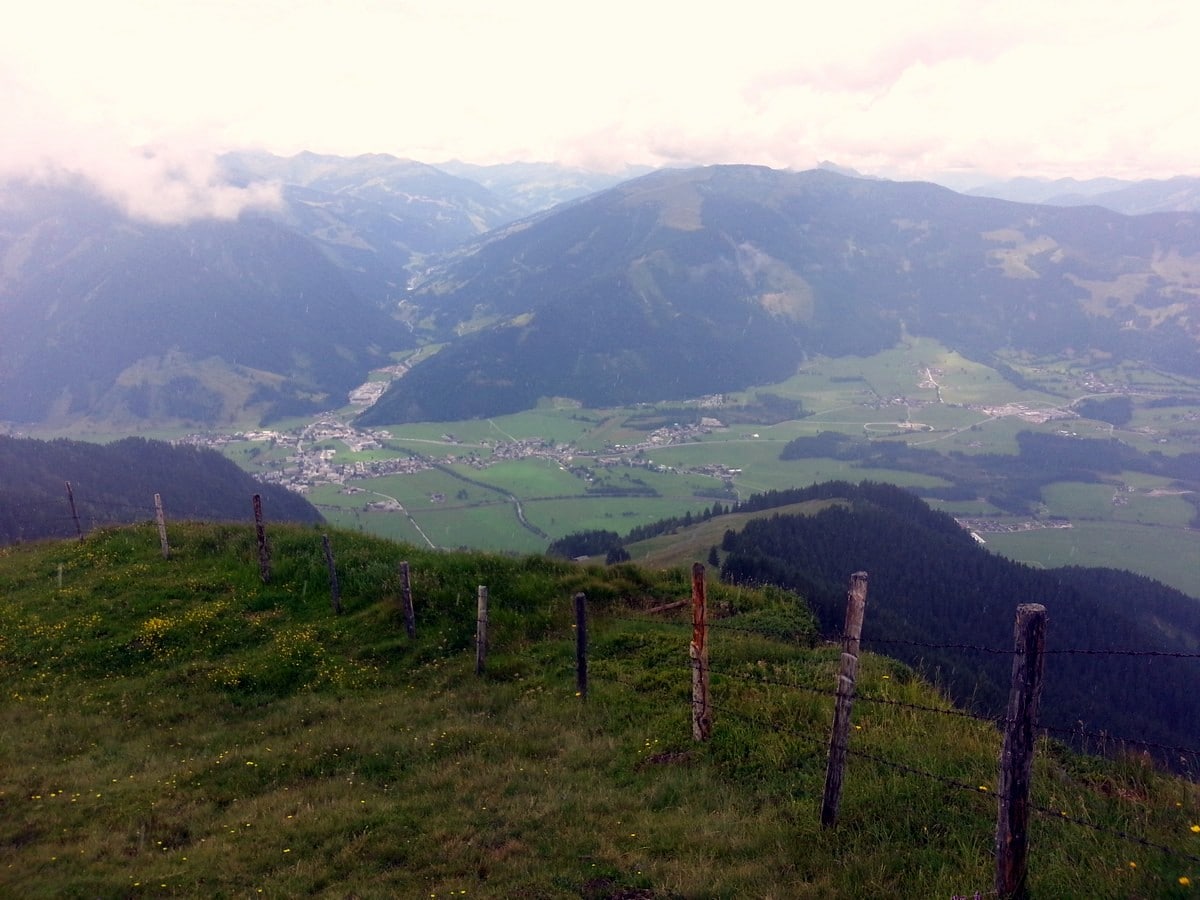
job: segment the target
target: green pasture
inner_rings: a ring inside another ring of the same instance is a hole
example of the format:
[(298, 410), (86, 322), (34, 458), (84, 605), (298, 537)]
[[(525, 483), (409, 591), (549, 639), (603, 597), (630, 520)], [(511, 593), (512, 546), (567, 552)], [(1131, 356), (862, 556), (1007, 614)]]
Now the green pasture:
[(1046, 568), (1064, 566), (1109, 567), (1123, 568), (1154, 578), (1191, 596), (1200, 598), (1200, 543), (1195, 532), (1176, 528), (1135, 526), (1125, 523), (1083, 521), (1068, 529), (1045, 529), (1026, 532), (984, 535), (988, 549), (1017, 561)]
[[(1100, 483), (1059, 482), (1043, 489), (1043, 499), (1050, 515), (1069, 518), (1075, 521), (1082, 519), (1112, 521), (1186, 528), (1196, 509), (1178, 495), (1167, 494), (1153, 495), (1144, 489), (1127, 490), (1119, 485)], [(1196, 548), (1200, 554), (1200, 539)]]
[(332, 509), (322, 508), (321, 511), (331, 525), (348, 530), (357, 531), (398, 542), (423, 547), (427, 546), (425, 541), (407, 516), (399, 513), (376, 511), (366, 511), (351, 509)]
[(512, 502), (495, 502), (484, 505), (448, 508), (427, 507), (409, 511), (421, 529), (436, 546), (448, 549), (485, 547), (493, 551), (512, 553), (543, 553), (548, 542), (522, 526), (518, 520)]
[[(673, 410), (679, 403), (596, 410), (548, 399), (529, 412), (453, 423), (415, 423), (391, 426), (385, 449), (354, 454), (337, 441), (335, 461), (374, 460), (411, 452), (447, 463), (470, 483), (439, 470), (353, 482), (357, 486), (399, 499), (438, 544), (537, 553), (546, 543), (520, 526), (505, 493), (522, 498), (529, 521), (554, 538), (580, 529), (601, 528), (624, 533), (634, 526), (707, 508), (724, 487), (720, 479), (686, 473), (688, 468), (717, 464), (742, 471), (732, 480), (739, 496), (831, 480), (876, 480), (918, 487), (945, 486), (941, 478), (858, 466), (834, 459), (779, 460), (787, 441), (829, 430), (948, 453), (1015, 454), (1019, 432), (1068, 433), (1091, 439), (1115, 437), (1144, 452), (1180, 453), (1200, 451), (1200, 382), (1166, 375), (1144, 366), (1117, 365), (1085, 356), (1065, 360), (1011, 355), (1002, 360), (1040, 389), (1019, 389), (993, 368), (929, 339), (907, 339), (894, 348), (868, 358), (814, 359), (788, 380), (726, 395), (726, 404), (750, 404), (764, 391), (802, 402), (808, 416), (775, 424), (733, 423), (684, 443), (645, 447), (635, 459), (677, 471), (658, 471), (636, 466), (601, 467), (582, 455), (645, 442), (650, 432), (633, 424)], [(1148, 490), (1170, 488), (1170, 481), (1125, 472), (1120, 479), (1136, 488), (1113, 501), (1114, 486), (1060, 483), (1045, 490), (1046, 512), (1078, 521), (1073, 531), (994, 536), (995, 544), (1049, 548), (1029, 559), (1042, 565), (1071, 552), (1098, 563), (1148, 572), (1173, 583), (1193, 581), (1177, 574), (1195, 560), (1195, 533), (1180, 532), (1195, 512), (1181, 496), (1150, 496)], [(1134, 421), (1119, 429), (1097, 420), (1074, 418), (1035, 424), (1016, 415), (992, 416), (977, 407), (1021, 403), (1032, 409), (1063, 407), (1084, 396), (1105, 397), (1105, 390), (1134, 396)], [(490, 462), (495, 444), (534, 438), (577, 449), (572, 465), (590, 469), (594, 487), (652, 488), (660, 497), (585, 496), (589, 483), (545, 459), (499, 461), (478, 470), (461, 461), (470, 456)], [(346, 496), (320, 488), (311, 495), (334, 521), (381, 534), (419, 540), (405, 515), (361, 511), (373, 494)], [(282, 467), (291, 449), (241, 441), (227, 446), (226, 453), (251, 471)], [(937, 505), (957, 515), (994, 515), (997, 509), (981, 500)], [(1149, 399), (1175, 395), (1186, 401), (1170, 407), (1147, 408)], [(1169, 532), (1170, 552), (1162, 550), (1158, 539)], [(722, 420), (720, 406), (703, 413)], [(430, 502), (434, 493), (446, 496), (443, 503)], [(943, 400), (927, 379), (932, 373)]]
[(600, 417), (598, 412), (578, 408), (540, 408), (516, 414), (495, 417), (488, 421), (494, 436), (505, 436), (509, 439), (523, 440), (536, 438), (561, 443), (575, 442), (596, 425)]
[(496, 487), (500, 490), (523, 498), (565, 496), (584, 493), (587, 483), (548, 459), (532, 459), (499, 461), (482, 470), (459, 466), (451, 467), (465, 476)]
[[(502, 498), (499, 493), (463, 481), (439, 469), (429, 469), (410, 475), (400, 474), (353, 481), (353, 485), (375, 493), (394, 498), (411, 511), (438, 505), (456, 505), (491, 501)], [(357, 495), (359, 504), (382, 499), (382, 497), (371, 494)], [(434, 504), (432, 499), (434, 494), (443, 494), (445, 499), (443, 504)]]
[(599, 497), (553, 500), (535, 500), (524, 504), (527, 517), (555, 539), (577, 531), (588, 530), (605, 530), (624, 535), (634, 528), (654, 523), (666, 518), (682, 516), (690, 512), (695, 516), (713, 504), (696, 499), (680, 498)]
[(385, 438), (388, 444), (412, 442), (453, 446), (455, 441), (464, 444), (478, 446), (485, 440), (492, 444), (500, 435), (491, 429), (486, 420), (465, 420), (458, 422), (440, 422), (410, 423), (390, 426), (385, 429), (391, 437)]
[[(665, 498), (674, 498), (686, 500), (689, 498), (718, 496), (724, 493), (722, 482), (715, 478), (694, 474), (633, 468), (626, 471), (623, 467), (604, 472), (610, 476), (604, 483), (621, 489), (628, 483), (621, 476), (629, 474), (628, 484), (636, 487), (639, 480)], [(668, 466), (672, 464), (660, 459), (655, 459), (655, 464)]]
[[(990, 892), (1000, 734), (991, 723), (961, 717), (936, 689), (899, 662), (864, 652), (857, 675), (860, 692), (882, 703), (856, 703), (850, 760), (836, 829), (819, 821), (837, 649), (814, 641), (811, 616), (791, 595), (710, 584), (712, 609), (738, 608), (738, 617), (711, 637), (715, 717), (709, 741), (692, 740), (686, 660), (688, 611), (657, 621), (638, 620), (638, 604), (661, 605), (688, 596), (683, 574), (427, 551), (334, 531), (345, 611), (331, 614), (318, 532), (297, 528), (275, 529), (276, 573), (267, 585), (257, 577), (251, 528), (206, 525), (173, 528), (174, 559), (162, 561), (153, 529), (97, 531), (83, 543), (61, 542), (1, 550), (0, 665), (6, 681), (0, 711), (0, 896), (18, 898), (101, 897), (624, 898), (952, 898)], [(1039, 741), (1032, 784), (1034, 805), (1095, 826), (1035, 816), (1031, 835), (1030, 888), (1034, 897), (1185, 897), (1192, 891), (1196, 787), (1134, 758), (1090, 759)], [(585, 703), (575, 691), (568, 598), (581, 589), (591, 599), (590, 689)], [(474, 673), (475, 589), (491, 586), (493, 632), (486, 670)], [(410, 560), (418, 612), (416, 637), (407, 637), (395, 606), (397, 564)]]

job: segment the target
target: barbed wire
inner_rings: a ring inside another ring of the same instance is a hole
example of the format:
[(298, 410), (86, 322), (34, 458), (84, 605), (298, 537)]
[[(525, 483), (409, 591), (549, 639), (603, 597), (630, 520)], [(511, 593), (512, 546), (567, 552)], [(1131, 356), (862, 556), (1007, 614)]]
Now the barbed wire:
[(1046, 733), (1068, 734), (1083, 738), (1091, 738), (1105, 743), (1110, 742), (1117, 744), (1129, 744), (1167, 752), (1200, 756), (1200, 748), (1172, 745), (1146, 740), (1115, 735), (1107, 732), (1086, 729), (1081, 726), (1069, 727), (1038, 724), (1038, 729)]
[(1071, 815), (1062, 810), (1056, 810), (1030, 803), (1029, 808), (1033, 811), (1047, 818), (1066, 822), (1119, 838), (1126, 841), (1159, 851), (1167, 855), (1187, 860), (1193, 862), (1200, 863), (1200, 856), (1186, 853), (1119, 829), (1105, 827)]
[[(1012, 648), (997, 648), (979, 645), (960, 643), (945, 643), (927, 642), (905, 639), (887, 639), (871, 637), (860, 638), (860, 644), (889, 644), (915, 646), (933, 649), (950, 649), (967, 650), (1002, 655), (1013, 655), (1017, 652)], [(845, 641), (845, 635), (838, 634), (836, 638), (838, 643)]]
[[(1200, 652), (1106, 648), (1047, 648), (1042, 651), (1044, 655), (1081, 655), (1182, 658), (1187, 659), (1200, 659)], [(908, 639), (890, 639), (870, 637), (860, 638), (860, 644), (904, 645), (934, 649), (958, 649), (1002, 655), (1013, 655), (1018, 652), (1012, 648), (999, 648), (963, 643), (946, 643), (926, 642)], [(844, 641), (845, 635), (836, 635), (831, 639), (837, 642)]]
[[(1045, 817), (1088, 828), (1159, 852), (1169, 856), (1200, 864), (1200, 856), (1193, 855), (1120, 829), (1099, 825), (1071, 815), (1062, 810), (1056, 810), (1030, 803), (1030, 808)], [(871, 752), (845, 745), (840, 748), (848, 755), (866, 760), (906, 774), (924, 778), (951, 788), (991, 798), (999, 796), (985, 784), (974, 785), (886, 758)], [(824, 744), (819, 738), (807, 733), (788, 728), (778, 723), (747, 714), (722, 704), (708, 703), (710, 709), (742, 720), (777, 733), (785, 733), (805, 740), (811, 744)], [(926, 708), (930, 711), (941, 712), (945, 711)]]
[(1086, 655), (1109, 656), (1150, 657), (1161, 657), (1191, 659), (1200, 659), (1200, 652), (1191, 652), (1152, 650), (1113, 649), (1099, 648), (1057, 648), (1043, 650), (1045, 655)]
[(909, 702), (869, 695), (856, 694), (854, 700), (863, 702), (894, 706), (919, 711), (954, 717), (966, 718), (994, 725), (1006, 725), (1010, 720), (1005, 717), (990, 716), (985, 714), (972, 712), (968, 710), (938, 708)]
[(944, 776), (928, 772), (906, 764), (893, 761), (868, 752), (842, 745), (841, 749), (849, 755), (865, 759), (905, 773), (915, 775), (938, 782), (950, 787), (989, 797), (995, 796), (994, 792), (986, 785), (973, 785)]
[(806, 685), (754, 675), (733, 673), (713, 668), (709, 665), (708, 669), (709, 673), (722, 677), (726, 677), (755, 684), (778, 686), (807, 692), (829, 697), (837, 697), (836, 690)]

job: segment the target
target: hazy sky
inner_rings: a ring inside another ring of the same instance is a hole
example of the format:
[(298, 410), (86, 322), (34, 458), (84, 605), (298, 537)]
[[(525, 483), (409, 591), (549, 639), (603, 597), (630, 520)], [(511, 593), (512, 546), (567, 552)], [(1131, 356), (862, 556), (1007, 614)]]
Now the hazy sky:
[(213, 190), (211, 152), (255, 145), (283, 155), (308, 150), (347, 155), (377, 151), (434, 163), (453, 158), (482, 163), (537, 159), (596, 168), (741, 162), (804, 170), (823, 160), (894, 178), (935, 178), (949, 173), (1131, 178), (1200, 175), (1200, 100), (1194, 62), (1200, 38), (1200, 4), (1189, 0), (1026, 0), (898, 3), (892, 0), (706, 2), (702, 0), (503, 0), (111, 0), (5, 2), (0, 50), (0, 172), (64, 170), (86, 173), (129, 203), (199, 203), (218, 213), (246, 199), (236, 192)]

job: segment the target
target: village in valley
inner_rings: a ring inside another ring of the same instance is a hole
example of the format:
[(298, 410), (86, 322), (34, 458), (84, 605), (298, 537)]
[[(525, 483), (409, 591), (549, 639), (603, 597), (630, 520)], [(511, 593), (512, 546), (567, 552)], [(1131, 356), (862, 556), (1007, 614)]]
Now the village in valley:
[[(645, 456), (648, 451), (694, 440), (724, 426), (716, 418), (706, 417), (697, 424), (678, 424), (649, 431), (644, 440), (630, 444), (614, 444), (595, 452), (582, 450), (570, 443), (558, 443), (538, 437), (519, 439), (498, 439), (467, 443), (448, 433), (432, 444), (454, 451), (441, 455), (397, 449), (388, 454), (388, 443), (396, 437), (386, 429), (360, 429), (327, 412), (297, 431), (262, 430), (224, 434), (190, 434), (183, 442), (220, 450), (235, 442), (253, 442), (277, 450), (282, 447), (292, 451), (281, 463), (268, 462), (257, 474), (262, 481), (281, 485), (299, 493), (307, 493), (322, 484), (344, 485), (348, 494), (357, 491), (352, 482), (390, 475), (418, 474), (440, 466), (464, 464), (481, 471), (504, 461), (539, 459), (549, 461), (590, 481), (589, 468), (623, 466), (666, 472), (671, 467), (659, 466)], [(706, 464), (687, 469), (691, 473), (729, 481), (742, 470), (718, 464)], [(348, 454), (360, 455), (372, 451), (382, 451), (371, 458), (340, 461), (339, 450), (330, 443), (342, 444)]]

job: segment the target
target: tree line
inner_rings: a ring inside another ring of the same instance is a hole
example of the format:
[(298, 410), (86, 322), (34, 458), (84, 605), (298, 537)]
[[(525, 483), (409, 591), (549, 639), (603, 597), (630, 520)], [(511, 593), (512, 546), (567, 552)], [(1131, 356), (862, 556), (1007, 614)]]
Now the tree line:
[(933, 510), (913, 494), (898, 487), (866, 482), (843, 491), (843, 501), (812, 516), (780, 515), (748, 521), (742, 531), (725, 533), (721, 579), (736, 583), (777, 585), (806, 596), (827, 635), (840, 629), (847, 572), (863, 569), (871, 575), (871, 597), (863, 634), (867, 647), (917, 666), (957, 702), (990, 715), (1001, 715), (1007, 694), (1010, 660), (1006, 655), (944, 645), (996, 648), (1010, 647), (1013, 611), (1018, 603), (1042, 603), (1049, 611), (1047, 678), (1043, 720), (1173, 745), (1200, 745), (1200, 694), (1192, 689), (1200, 660), (1174, 657), (1075, 653), (1054, 655), (1057, 647), (1193, 653), (1200, 648), (1200, 606), (1193, 598), (1149, 578), (1120, 570), (1075, 568), (1040, 570), (996, 556), (982, 547), (947, 514)]
[(85, 530), (98, 525), (134, 523), (154, 518), (153, 494), (161, 494), (169, 518), (196, 520), (248, 520), (251, 515), (250, 497), (260, 493), (272, 519), (315, 523), (323, 517), (306, 499), (282, 487), (261, 483), (214, 450), (133, 437), (105, 445), (62, 439), (48, 441), (0, 435), (0, 545), (29, 540), (75, 536), (76, 529), (65, 487), (70, 481), (78, 518)]

